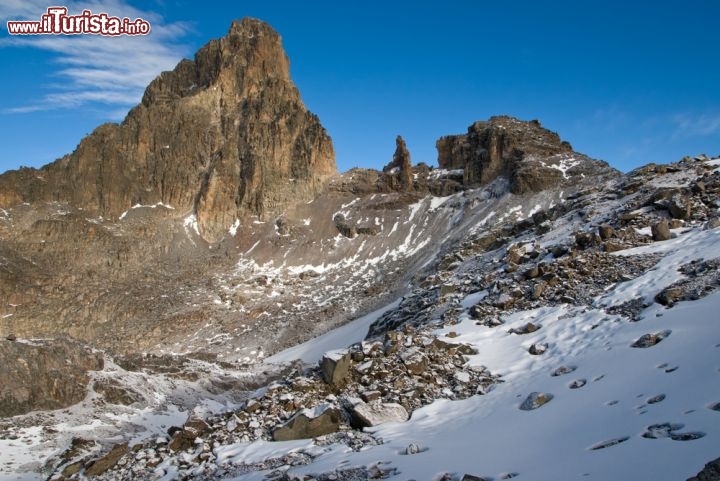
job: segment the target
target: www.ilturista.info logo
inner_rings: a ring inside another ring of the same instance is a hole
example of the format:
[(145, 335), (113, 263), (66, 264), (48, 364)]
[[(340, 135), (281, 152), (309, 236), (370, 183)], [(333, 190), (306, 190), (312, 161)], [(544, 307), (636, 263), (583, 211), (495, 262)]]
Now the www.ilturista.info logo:
[(67, 7), (49, 7), (46, 14), (41, 15), (41, 21), (7, 21), (8, 32), (12, 35), (19, 35), (62, 34), (66, 35), (87, 34), (115, 36), (124, 35), (147, 35), (150, 31), (151, 27), (148, 22), (140, 18), (133, 20), (111, 16), (105, 13), (94, 14), (89, 10), (85, 10), (79, 15), (67, 15)]

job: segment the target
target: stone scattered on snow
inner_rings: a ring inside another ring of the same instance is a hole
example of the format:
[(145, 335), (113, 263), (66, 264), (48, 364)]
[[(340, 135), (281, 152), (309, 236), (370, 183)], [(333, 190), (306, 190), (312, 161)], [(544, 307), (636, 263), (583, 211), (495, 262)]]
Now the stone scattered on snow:
[(405, 454), (410, 455), (417, 454), (421, 452), (421, 449), (419, 445), (414, 443), (410, 443), (407, 447), (405, 451)]
[(655, 333), (651, 333), (645, 334), (636, 340), (631, 346), (635, 348), (646, 348), (654, 346), (660, 342), (671, 334), (671, 330), (665, 330)]
[(520, 406), (519, 409), (526, 411), (534, 410), (540, 407), (549, 402), (554, 398), (553, 394), (547, 393), (534, 392), (530, 393)]
[(528, 323), (518, 328), (513, 328), (508, 331), (512, 333), (521, 335), (528, 334), (539, 330), (542, 326), (529, 322)]
[(552, 372), (551, 376), (555, 377), (564, 375), (572, 372), (576, 370), (576, 366), (560, 366)]

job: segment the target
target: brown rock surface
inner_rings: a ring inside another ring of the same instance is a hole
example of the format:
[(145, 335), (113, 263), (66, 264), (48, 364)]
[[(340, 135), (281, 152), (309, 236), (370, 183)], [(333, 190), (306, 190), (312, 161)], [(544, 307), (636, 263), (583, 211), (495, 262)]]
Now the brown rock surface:
[(85, 397), (89, 380), (88, 371), (103, 369), (103, 358), (101, 354), (94, 353), (84, 346), (74, 341), (62, 339), (52, 341), (20, 342), (0, 341), (0, 410), (0, 417), (12, 416), (42, 409), (60, 409), (79, 402)]
[(669, 227), (667, 220), (663, 220), (651, 226), (651, 231), (652, 237), (654, 241), (663, 241), (668, 240), (672, 238), (672, 234)]
[(98, 476), (106, 472), (115, 466), (122, 457), (128, 453), (128, 445), (124, 443), (115, 446), (104, 456), (92, 462), (85, 470), (85, 476), (90, 477)]
[(323, 379), (327, 383), (333, 385), (339, 385), (347, 378), (351, 364), (351, 357), (349, 353), (327, 353), (322, 358), (320, 362), (320, 367)]
[(141, 103), (131, 110), (122, 124), (103, 124), (83, 140), (74, 152), (38, 170), (26, 168), (0, 175), (0, 206), (7, 207), (23, 202), (65, 201), (99, 215), (115, 218), (133, 205), (163, 203), (173, 206), (179, 214), (196, 213), (201, 236), (210, 241), (218, 240), (236, 219), (248, 214), (272, 216), (289, 203), (313, 198), (328, 177), (336, 172), (332, 142), (316, 116), (307, 111), (289, 75), (289, 62), (282, 48), (280, 36), (268, 25), (253, 18), (234, 21), (226, 37), (209, 42), (196, 53), (194, 60), (182, 60), (172, 72), (163, 72), (147, 88)]
[(526, 122), (507, 116), (497, 116), (485, 121), (474, 122), (465, 134), (441, 137), (436, 143), (439, 167), (447, 170), (464, 169), (463, 183), (467, 185), (485, 185), (502, 176), (509, 179), (511, 191), (516, 194), (535, 192), (564, 184), (570, 184), (574, 176), (583, 178), (590, 175), (615, 176), (619, 173), (603, 162), (591, 159), (581, 154), (573, 152), (570, 144), (561, 140), (557, 134), (542, 127), (537, 120)]
[[(403, 137), (398, 135), (396, 139), (396, 150), (393, 156), (393, 161), (383, 168), (383, 172), (392, 177), (391, 187), (395, 187), (395, 190), (410, 191), (413, 187), (413, 176), (412, 165), (409, 152)], [(393, 185), (397, 183), (398, 185)]]

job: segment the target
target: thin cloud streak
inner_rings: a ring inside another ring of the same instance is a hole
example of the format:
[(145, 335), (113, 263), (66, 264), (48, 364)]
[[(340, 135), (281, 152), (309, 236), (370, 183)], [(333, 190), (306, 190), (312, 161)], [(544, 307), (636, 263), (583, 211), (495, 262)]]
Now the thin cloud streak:
[[(172, 69), (187, 51), (179, 40), (191, 30), (187, 24), (179, 22), (165, 24), (160, 16), (152, 12), (139, 10), (119, 0), (98, 2), (90, 0), (65, 2), (70, 14), (80, 14), (85, 8), (95, 13), (105, 12), (111, 15), (133, 19), (142, 18), (151, 23), (151, 33), (146, 36), (105, 37), (96, 35), (58, 36), (53, 35), (12, 37), (0, 39), (0, 48), (36, 48), (58, 54), (54, 61), (59, 66), (54, 75), (60, 80), (48, 86), (50, 91), (38, 102), (5, 109), (5, 113), (25, 113), (56, 109), (75, 108), (91, 103), (101, 103), (113, 107), (114, 118), (120, 107), (128, 108), (139, 102), (148, 83), (162, 71)], [(15, 20), (38, 20), (48, 7), (46, 0), (6, 0), (0, 7), (0, 21)]]
[(683, 139), (692, 137), (703, 136), (708, 136), (716, 134), (720, 134), (720, 112), (707, 114), (709, 113), (695, 115), (686, 113), (682, 113), (674, 115), (672, 120), (675, 125), (675, 129), (672, 136), (673, 140)]

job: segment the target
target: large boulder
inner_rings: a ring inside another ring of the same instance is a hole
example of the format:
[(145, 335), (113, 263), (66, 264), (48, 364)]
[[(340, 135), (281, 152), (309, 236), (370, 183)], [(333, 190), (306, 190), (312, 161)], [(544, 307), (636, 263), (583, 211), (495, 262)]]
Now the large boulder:
[(688, 220), (691, 216), (691, 212), (692, 204), (690, 198), (679, 193), (672, 196), (667, 205), (669, 214), (675, 219)]
[(389, 422), (404, 422), (408, 420), (409, 416), (408, 412), (402, 405), (395, 403), (384, 403), (377, 401), (368, 403), (359, 402), (352, 407), (352, 422), (353, 426), (358, 428), (375, 426)]
[(325, 353), (320, 361), (320, 367), (323, 380), (328, 384), (337, 386), (342, 384), (346, 380), (350, 373), (350, 368), (352, 360), (351, 355), (348, 351), (342, 351), (332, 351)]
[(274, 441), (282, 441), (313, 438), (338, 431), (342, 417), (341, 412), (336, 408), (326, 403), (320, 405), (313, 409), (302, 409), (297, 412), (284, 424), (273, 431), (272, 436)]
[(672, 238), (672, 234), (669, 227), (667, 220), (663, 220), (656, 223), (651, 226), (651, 234), (654, 241), (664, 241), (668, 240)]

